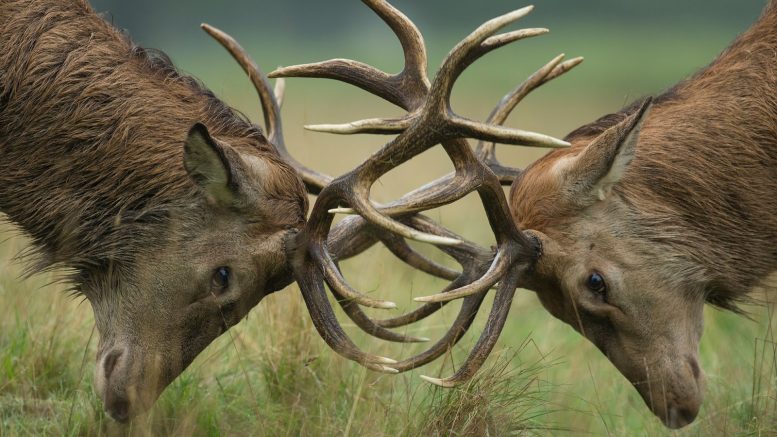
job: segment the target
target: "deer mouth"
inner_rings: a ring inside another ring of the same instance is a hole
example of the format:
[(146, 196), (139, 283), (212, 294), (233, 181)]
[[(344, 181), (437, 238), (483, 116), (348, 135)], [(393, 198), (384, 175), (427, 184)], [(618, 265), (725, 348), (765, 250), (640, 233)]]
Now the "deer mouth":
[(695, 358), (687, 356), (685, 360), (681, 360), (674, 371), (666, 372), (663, 378), (654, 378), (649, 382), (634, 383), (634, 385), (651, 411), (661, 420), (666, 427), (673, 429), (678, 429), (686, 426), (693, 422), (698, 414), (702, 403), (705, 386), (704, 376)]

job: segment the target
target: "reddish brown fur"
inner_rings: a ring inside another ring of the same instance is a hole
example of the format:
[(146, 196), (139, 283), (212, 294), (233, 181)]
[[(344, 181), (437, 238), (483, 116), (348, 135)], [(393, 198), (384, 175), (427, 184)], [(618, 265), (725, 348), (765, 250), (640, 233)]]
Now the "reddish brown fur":
[[(709, 66), (656, 99), (642, 130), (635, 158), (621, 182), (613, 190), (631, 207), (629, 212), (630, 229), (652, 242), (669, 245), (693, 259), (698, 267), (697, 275), (718, 285), (708, 297), (711, 302), (729, 308), (768, 275), (777, 265), (777, 91), (777, 7), (769, 7), (759, 22), (742, 35)], [(564, 202), (554, 179), (543, 177), (560, 157), (578, 155), (595, 137), (624, 119), (639, 106), (638, 102), (615, 114), (608, 115), (569, 134), (566, 138), (574, 147), (553, 152), (534, 163), (525, 176), (515, 184), (511, 196), (516, 218), (523, 229), (564, 228), (566, 220), (574, 220), (576, 212)]]
[[(772, 1), (759, 20), (706, 68), (655, 99), (641, 126), (630, 133), (631, 142), (618, 134), (637, 117), (642, 101), (582, 127), (567, 135), (573, 147), (548, 154), (528, 168), (512, 187), (511, 204), (514, 218), (523, 229), (534, 231), (543, 244), (543, 253), (527, 286), (536, 291), (545, 308), (593, 341), (638, 389), (652, 410), (670, 427), (686, 426), (697, 414), (705, 385), (697, 360), (704, 301), (734, 311), (755, 287), (763, 286), (777, 267), (777, 33), (777, 2)], [(595, 273), (605, 278), (606, 292), (593, 291), (586, 281)], [(592, 169), (607, 177), (599, 180), (582, 170)], [(616, 181), (601, 191), (601, 180)], [(597, 166), (584, 165), (594, 158), (600, 162)]]

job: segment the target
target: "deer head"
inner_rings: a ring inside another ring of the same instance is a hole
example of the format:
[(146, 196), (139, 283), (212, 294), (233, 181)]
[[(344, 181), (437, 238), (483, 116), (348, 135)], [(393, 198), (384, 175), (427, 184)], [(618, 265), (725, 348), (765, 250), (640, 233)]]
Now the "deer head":
[[(302, 185), (293, 170), (278, 157), (257, 152), (263, 147), (240, 149), (211, 136), (203, 124), (195, 124), (181, 143), (181, 165), (188, 175), (195, 201), (169, 212), (164, 237), (158, 239), (153, 250), (145, 250), (131, 270), (113, 275), (91, 276), (97, 280), (84, 283), (82, 288), (93, 307), (100, 338), (95, 376), (95, 387), (109, 414), (117, 420), (124, 421), (148, 408), (168, 384), (179, 375), (208, 344), (242, 319), (266, 295), (290, 283), (285, 254), (285, 235), (303, 225), (307, 202)], [(263, 136), (257, 135), (253, 140), (269, 147)]]
[(698, 348), (702, 332), (705, 292), (693, 292), (692, 269), (671, 246), (645, 244), (646, 236), (634, 230), (652, 227), (665, 228), (657, 222), (649, 223), (640, 211), (614, 189), (624, 177), (635, 154), (641, 128), (648, 118), (652, 99), (646, 99), (641, 105), (633, 107), (629, 116), (595, 137), (571, 136), (573, 148), (550, 154), (531, 165), (516, 181), (512, 188), (511, 199), (515, 221), (540, 241), (542, 253), (524, 287), (536, 291), (543, 305), (551, 314), (567, 323), (596, 345), (635, 387), (653, 412), (669, 427), (678, 428), (692, 422), (699, 410), (703, 396), (704, 380), (698, 361)]

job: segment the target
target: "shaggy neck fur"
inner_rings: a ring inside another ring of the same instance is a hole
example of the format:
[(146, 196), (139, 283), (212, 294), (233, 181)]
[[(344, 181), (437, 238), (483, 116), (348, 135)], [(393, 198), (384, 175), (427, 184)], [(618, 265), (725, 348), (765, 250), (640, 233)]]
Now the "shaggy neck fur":
[(196, 122), (203, 122), (215, 137), (230, 144), (238, 152), (259, 156), (277, 164), (284, 175), (266, 188), (270, 197), (295, 204), (304, 218), (305, 199), (292, 169), (282, 163), (275, 150), (267, 143), (259, 129), (242, 118), (193, 79), (179, 74), (164, 55), (139, 48), (97, 15), (84, 0), (7, 0), (0, 2), (0, 182), (0, 210), (32, 236), (40, 260), (33, 269), (59, 264), (76, 269), (82, 278), (87, 271), (130, 262), (162, 235), (169, 216), (201, 201), (182, 164), (182, 148), (188, 129)]

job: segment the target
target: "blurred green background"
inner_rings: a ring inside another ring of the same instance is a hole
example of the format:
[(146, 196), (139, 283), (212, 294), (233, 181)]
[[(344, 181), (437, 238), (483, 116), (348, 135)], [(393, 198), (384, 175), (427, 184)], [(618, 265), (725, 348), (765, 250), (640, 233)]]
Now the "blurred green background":
[[(476, 119), (482, 119), (501, 96), (557, 53), (586, 57), (585, 63), (569, 75), (537, 92), (517, 112), (511, 123), (561, 136), (578, 126), (646, 94), (660, 92), (712, 60), (737, 35), (758, 17), (765, 0), (714, 1), (692, 0), (658, 0), (646, 2), (610, 0), (581, 1), (544, 0), (537, 3), (535, 12), (518, 24), (522, 27), (549, 27), (552, 33), (499, 50), (469, 67), (454, 89), (454, 110)], [(93, 0), (93, 6), (140, 44), (166, 51), (180, 68), (201, 79), (222, 98), (255, 119), (260, 119), (254, 95), (243, 73), (221, 47), (198, 28), (205, 21), (235, 36), (266, 72), (281, 66), (339, 57), (358, 59), (392, 72), (401, 68), (401, 51), (392, 33), (369, 9), (357, 1), (290, 0), (277, 2), (241, 0), (218, 2), (207, 1)], [(328, 140), (320, 135), (308, 135), (300, 131), (302, 123), (334, 122), (397, 113), (393, 108), (350, 87), (326, 81), (289, 80), (285, 114), (290, 146), (304, 160), (324, 161), (318, 167), (339, 174), (357, 162), (344, 156), (360, 159), (365, 155), (349, 148), (350, 139), (344, 141), (343, 159), (330, 164), (313, 144)], [(479, 2), (427, 0), (423, 1), (399, 1), (395, 4), (416, 22), (425, 36), (432, 74), (448, 50), (483, 21), (528, 3), (519, 1), (498, 0)], [(529, 152), (525, 158), (534, 159), (539, 153)]]
[[(22, 266), (11, 260), (28, 243), (5, 226), (0, 247), (0, 434), (77, 434), (336, 435), (473, 435), (532, 434), (669, 435), (626, 381), (593, 346), (545, 312), (531, 293), (519, 291), (485, 380), (460, 390), (436, 390), (421, 382), (417, 374), (448, 375), (465, 356), (481, 329), (484, 313), (451, 356), (407, 374), (389, 378), (367, 371), (333, 354), (315, 334), (295, 286), (264, 300), (243, 322), (220, 338), (166, 391), (148, 420), (127, 429), (105, 419), (91, 389), (95, 338), (88, 336), (92, 326), (90, 306), (66, 297), (48, 274), (21, 280)], [(586, 57), (581, 67), (539, 89), (518, 108), (508, 125), (560, 136), (643, 95), (659, 93), (708, 63), (758, 17), (765, 0), (544, 1), (518, 26), (551, 28), (551, 34), (507, 46), (473, 64), (455, 85), (453, 110), (482, 121), (501, 96), (558, 53)], [(199, 78), (220, 97), (257, 121), (261, 119), (255, 94), (243, 72), (220, 46), (198, 28), (201, 21), (217, 26), (241, 41), (265, 72), (281, 66), (339, 57), (359, 59), (389, 71), (399, 71), (402, 59), (399, 45), (385, 25), (359, 1), (216, 1), (91, 0), (94, 7), (141, 45), (165, 50), (181, 69)], [(685, 435), (732, 435), (776, 432), (774, 350), (771, 307), (750, 307), (752, 320), (708, 308), (701, 360), (708, 377), (708, 397), (697, 421), (681, 433)], [(283, 115), (290, 151), (308, 166), (336, 175), (353, 167), (384, 143), (384, 137), (337, 137), (303, 131), (302, 124), (340, 122), (399, 113), (397, 109), (353, 87), (321, 80), (289, 79)], [(397, 0), (393, 3), (411, 17), (425, 34), (432, 74), (450, 48), (482, 22), (526, 3), (503, 0), (483, 2)], [(405, 311), (414, 307), (411, 297), (436, 292), (444, 285), (401, 266), (384, 248), (372, 248), (366, 255), (344, 263), (345, 275), (361, 290), (398, 302)], [(451, 170), (443, 152), (433, 149), (389, 174), (373, 188), (377, 200), (393, 198)], [(476, 197), (470, 196), (430, 215), (467, 237), (488, 245), (493, 239)], [(340, 313), (343, 323), (367, 351), (400, 358), (418, 348), (385, 344), (359, 335)], [(408, 332), (438, 338), (458, 308), (456, 303)], [(546, 151), (501, 146), (498, 151), (504, 163), (523, 167)]]

